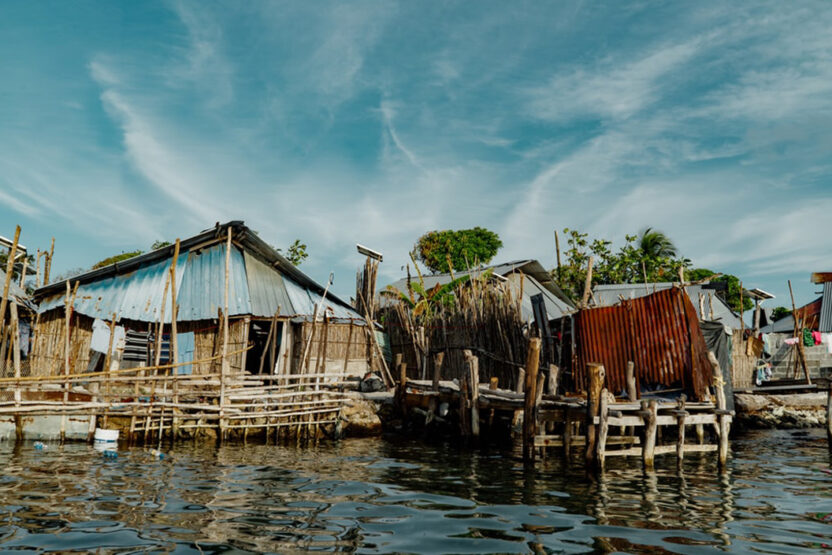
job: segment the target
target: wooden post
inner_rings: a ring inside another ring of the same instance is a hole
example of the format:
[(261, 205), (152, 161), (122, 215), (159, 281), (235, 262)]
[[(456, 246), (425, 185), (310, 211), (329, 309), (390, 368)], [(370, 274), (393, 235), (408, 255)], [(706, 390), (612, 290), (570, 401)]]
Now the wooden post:
[[(66, 284), (65, 311), (64, 366), (64, 374), (67, 378), (70, 373), (70, 351), (71, 319), (73, 312), (74, 302), (79, 283), (76, 283), (71, 295), (70, 294), (70, 283), (67, 279)], [(60, 440), (62, 444), (65, 440), (65, 436), (67, 416), (65, 412), (61, 416), (60, 435)], [(65, 407), (68, 403), (69, 387), (69, 381), (65, 380), (63, 388), (63, 403)]]
[(684, 458), (685, 432), (685, 421), (687, 414), (685, 409), (686, 397), (683, 393), (678, 400), (677, 413), (677, 423), (678, 429), (677, 446), (677, 464), (680, 469), (682, 467)]
[(25, 290), (25, 280), (27, 272), (28, 262), (28, 256), (24, 256), (22, 272), (21, 273), (20, 279), (19, 286)]
[(524, 395), (523, 432), (523, 452), (524, 460), (529, 461), (533, 461), (535, 457), (534, 441), (537, 430), (536, 390), (541, 344), (541, 339), (536, 337), (530, 338), (526, 362)]
[(806, 362), (805, 352), (803, 342), (802, 330), (798, 328), (798, 320), (795, 305), (791, 281), (788, 279), (788, 284), (790, 293), (792, 308), (792, 312), (795, 324), (794, 327), (794, 334), (797, 338), (797, 357), (802, 365), (807, 384), (811, 385), (811, 381)]
[(40, 261), (42, 253), (39, 248), (37, 250), (37, 255), (35, 261), (36, 261), (35, 276), (35, 288), (40, 288), (40, 273), (41, 275), (40, 266)]
[(716, 392), (718, 416), (718, 427), (719, 435), (718, 458), (720, 467), (724, 468), (727, 461), (729, 428), (728, 417), (726, 409), (726, 396), (725, 398), (723, 375), (720, 366), (713, 352), (709, 351), (707, 356), (712, 367), (713, 376), (713, 380)]
[(591, 293), (592, 275), (593, 267), (593, 256), (589, 256), (587, 267), (587, 272), (585, 282), (585, 286), (583, 296), (581, 302), (581, 307), (587, 307), (588, 303)]
[(50, 250), (48, 256), (45, 261), (44, 268), (44, 276), (43, 285), (47, 285), (49, 282), (51, 271), (51, 267), (54, 251), (55, 242), (55, 238), (52, 236)]
[(601, 392), (604, 386), (605, 380), (605, 369), (603, 365), (599, 363), (587, 363), (587, 373), (589, 377), (589, 386), (587, 392), (586, 439), (585, 462), (587, 468), (591, 468), (594, 463), (596, 451), (595, 447), (597, 439), (596, 434), (596, 426), (594, 422), (595, 417), (599, 414)]
[(434, 355), (433, 359), (434, 367), (432, 383), (432, 390), (438, 392), (439, 390), (439, 384), (441, 376), (441, 371), (444, 360), (445, 352), (439, 352)]
[[(12, 341), (11, 341), (13, 352), (14, 372), (15, 378), (19, 380), (21, 376), (21, 363), (20, 354), (19, 331), (18, 308), (16, 302), (11, 302), (10, 307)], [(16, 434), (17, 440), (23, 440), (23, 427), (22, 416), (17, 412), (14, 417)], [(21, 398), (20, 383), (15, 383), (14, 397), (15, 407), (19, 409)]]
[(657, 431), (657, 402), (654, 398), (649, 401), (642, 400), (642, 415), (645, 421), (645, 437), (642, 451), (644, 470), (652, 470), (654, 467), (654, 459)]
[(403, 417), (406, 417), (407, 413), (406, 400), (407, 372), (407, 363), (402, 361), (399, 365), (399, 383), (397, 384), (396, 395), (400, 411)]
[(524, 393), (526, 371), (522, 368), (518, 368), (518, 374), (517, 381), (515, 389), (516, 393)]
[[(6, 267), (6, 274), (2, 297), (0, 301), (0, 332), (5, 331), (6, 319), (6, 312), (10, 285), (12, 280), (12, 276), (14, 265), (14, 259), (16, 255), (17, 247), (21, 230), (19, 224), (16, 228), (12, 246), (9, 251)], [(5, 334), (1, 337), (5, 338)]]
[[(177, 296), (176, 267), (180, 251), (180, 239), (177, 238), (175, 242), (172, 262), (170, 268), (171, 296), (171, 314), (170, 341), (169, 345), (170, 353), (170, 361), (174, 364), (178, 364), (178, 338), (177, 321), (178, 311)], [(175, 440), (179, 433), (179, 421), (177, 416), (178, 408), (172, 406), (171, 435), (171, 439)], [(179, 401), (178, 388), (179, 380), (174, 379), (172, 384), (174, 405), (178, 405)], [(178, 375), (179, 370), (178, 367), (172, 367), (169, 371), (172, 376)]]
[(597, 448), (597, 460), (598, 468), (603, 472), (605, 460), (605, 450), (609, 428), (609, 395), (608, 391), (605, 387), (601, 392), (600, 396), (599, 411), (599, 424)]
[(828, 385), (828, 391), (826, 413), (826, 427), (828, 443), (828, 447), (832, 450), (832, 380)]
[(466, 350), (465, 353), (469, 379), (469, 388), (471, 433), (475, 438), (479, 437), (480, 433), (479, 398), (479, 377), (478, 358), (472, 355), (471, 351)]
[(555, 239), (556, 252), (557, 268), (557, 277), (560, 281), (561, 273), (561, 260), (559, 242), (559, 238), (558, 231), (556, 230), (554, 231)]
[(564, 456), (568, 462), (571, 458), (571, 452), (573, 429), (573, 422), (571, 418), (571, 411), (568, 406), (564, 408), (564, 421), (563, 442)]
[(229, 284), (230, 262), (230, 253), (232, 245), (232, 230), (229, 225), (227, 232), (225, 259), (224, 307), (222, 325), (223, 325), (222, 334), (221, 366), (220, 387), (219, 412), (219, 427), (220, 431), (219, 438), (221, 441), (225, 439), (226, 429), (226, 424), (224, 416), (224, 412), (226, 392), (226, 383), (229, 369), (228, 354), (229, 319), (228, 308)]
[(106, 397), (108, 405), (107, 409), (105, 410), (102, 427), (107, 430), (108, 422), (109, 410), (112, 405), (112, 374), (111, 370), (113, 349), (114, 345), (114, 335), (116, 324), (117, 313), (113, 313), (109, 327), (109, 333), (108, 350), (106, 355), (103, 369), (107, 376), (106, 387)]
[(470, 433), (469, 393), (469, 389), (468, 384), (469, 380), (469, 376), (467, 372), (464, 372), (459, 381), (459, 420), (460, 432), (463, 437), (468, 437)]
[(630, 402), (636, 402), (639, 396), (638, 391), (636, 384), (635, 373), (635, 366), (633, 361), (628, 361), (626, 371), (626, 375), (627, 389), (628, 397)]
[(556, 396), (559, 384), (559, 367), (554, 364), (550, 364), (549, 367), (548, 386), (547, 391), (548, 395), (552, 396)]
[(755, 297), (754, 303), (755, 301), (754, 324), (754, 331), (755, 337), (759, 333), (760, 327), (760, 299)]

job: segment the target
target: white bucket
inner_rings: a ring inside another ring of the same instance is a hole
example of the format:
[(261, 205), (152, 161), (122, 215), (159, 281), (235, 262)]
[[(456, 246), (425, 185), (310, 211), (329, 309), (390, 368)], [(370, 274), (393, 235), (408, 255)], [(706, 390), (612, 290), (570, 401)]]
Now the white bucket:
[(96, 428), (94, 435), (94, 440), (97, 442), (117, 442), (119, 435), (119, 430), (115, 430), (107, 429)]

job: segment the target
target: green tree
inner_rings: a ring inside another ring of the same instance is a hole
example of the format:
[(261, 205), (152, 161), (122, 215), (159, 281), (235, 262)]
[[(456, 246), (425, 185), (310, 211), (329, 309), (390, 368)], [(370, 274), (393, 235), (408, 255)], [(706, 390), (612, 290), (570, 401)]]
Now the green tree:
[[(723, 274), (712, 279), (711, 282), (717, 284), (722, 283), (726, 284), (725, 289), (716, 291), (716, 295), (720, 297), (735, 312), (741, 313), (753, 308), (754, 305), (751, 299), (741, 295), (740, 286), (741, 282), (737, 276), (730, 274)], [(704, 268), (691, 269), (688, 273), (688, 278), (692, 281), (699, 281), (717, 274), (714, 271)]]
[(307, 249), (307, 245), (298, 239), (296, 239), (288, 248), (285, 253), (280, 249), (275, 249), (295, 266), (299, 266), (308, 256)]
[(144, 251), (139, 249), (134, 251), (125, 252), (105, 258), (94, 264), (91, 269), (93, 270), (97, 269), (119, 262), (121, 262), (140, 255), (144, 253)]
[(152, 243), (151, 247), (151, 251), (160, 249), (171, 245), (172, 243), (168, 241), (161, 240), (157, 240)]
[(472, 229), (456, 230), (430, 231), (420, 237), (414, 247), (415, 256), (433, 273), (445, 273), (451, 270), (463, 271), (469, 268), (490, 262), (503, 245), (497, 233), (481, 227), (476, 227)]
[(676, 251), (671, 241), (663, 234), (648, 228), (639, 235), (625, 235), (625, 242), (617, 251), (612, 249), (612, 241), (605, 239), (590, 239), (588, 234), (567, 228), (563, 230), (567, 243), (564, 260), (561, 266), (552, 271), (553, 277), (560, 287), (575, 300), (580, 299), (584, 290), (589, 256), (593, 258), (592, 286), (600, 284), (653, 282), (677, 280), (679, 268), (686, 269), (691, 264), (689, 259), (676, 256)]
[(773, 309), (771, 315), (772, 321), (777, 321), (782, 319), (791, 315), (792, 313), (791, 309), (785, 307), (779, 306)]
[(656, 259), (665, 257), (674, 258), (677, 253), (676, 248), (672, 241), (663, 233), (650, 227), (642, 231), (639, 237), (639, 247), (642, 253), (645, 258), (654, 258)]

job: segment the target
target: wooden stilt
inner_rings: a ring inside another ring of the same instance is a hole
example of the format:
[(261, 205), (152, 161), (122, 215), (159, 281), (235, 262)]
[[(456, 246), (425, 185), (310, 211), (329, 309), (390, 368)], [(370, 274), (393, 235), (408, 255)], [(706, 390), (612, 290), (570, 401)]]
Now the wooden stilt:
[(683, 393), (678, 400), (677, 417), (677, 425), (678, 429), (677, 444), (676, 448), (677, 452), (677, 464), (680, 469), (682, 467), (684, 458), (685, 434), (685, 422), (687, 414), (685, 410), (686, 397)]
[(645, 421), (645, 437), (642, 451), (644, 470), (652, 470), (654, 467), (654, 460), (657, 432), (657, 402), (654, 398), (648, 402), (642, 399), (642, 415)]
[[(17, 379), (21, 378), (21, 363), (20, 354), (19, 331), (18, 308), (16, 302), (10, 303), (11, 328), (13, 336), (12, 342), (14, 367), (14, 374)], [(16, 434), (16, 439), (23, 440), (23, 429), (22, 416), (17, 412), (14, 417)], [(21, 401), (21, 396), (20, 385), (16, 383), (14, 393), (15, 408), (19, 408)]]
[(832, 381), (828, 385), (828, 391), (826, 413), (826, 427), (828, 443), (829, 448), (832, 449)]
[(432, 386), (432, 390), (438, 392), (439, 390), (439, 384), (441, 377), (441, 371), (444, 360), (445, 354), (444, 352), (439, 352), (434, 355), (433, 360), (434, 365), (433, 372)]
[(597, 439), (596, 435), (597, 431), (594, 421), (599, 412), (601, 392), (604, 386), (605, 380), (605, 369), (603, 365), (598, 363), (587, 363), (587, 373), (589, 377), (589, 385), (587, 391), (586, 438), (585, 461), (587, 468), (592, 468), (594, 464), (594, 458), (596, 454), (595, 446)]
[(605, 387), (601, 392), (599, 406), (599, 422), (597, 446), (597, 464), (599, 469), (603, 472), (605, 461), (606, 446), (609, 428), (609, 396), (608, 391)]
[(722, 371), (714, 354), (709, 351), (708, 358), (712, 367), (714, 385), (716, 392), (717, 404), (719, 437), (718, 456), (720, 467), (724, 468), (727, 462), (728, 446), (730, 428), (726, 406), (726, 399), (724, 389), (724, 383)]
[(540, 338), (532, 337), (529, 341), (525, 371), (524, 396), (523, 429), (523, 452), (524, 460), (529, 461), (533, 461), (535, 457), (534, 441), (537, 430), (537, 408), (535, 404), (537, 399), (536, 390), (540, 356), (541, 342)]
[[(14, 262), (21, 230), (19, 224), (16, 228), (12, 246), (9, 250), (6, 267), (6, 273), (2, 297), (0, 300), (0, 332), (4, 332), (6, 324), (6, 311), (8, 302), (9, 290), (12, 278), (14, 267)], [(4, 333), (0, 333), (0, 336), (5, 337)]]
[(469, 389), (470, 394), (471, 433), (473, 437), (478, 438), (480, 434), (479, 394), (479, 373), (478, 358), (470, 354), (468, 350)]
[(219, 405), (220, 407), (219, 432), (218, 436), (221, 442), (225, 440), (226, 430), (226, 424), (224, 411), (226, 402), (226, 382), (228, 378), (229, 371), (228, 352), (229, 319), (228, 308), (229, 286), (230, 260), (230, 254), (232, 246), (232, 230), (229, 225), (227, 232), (225, 259), (224, 305), (222, 325), (222, 347), (220, 393)]

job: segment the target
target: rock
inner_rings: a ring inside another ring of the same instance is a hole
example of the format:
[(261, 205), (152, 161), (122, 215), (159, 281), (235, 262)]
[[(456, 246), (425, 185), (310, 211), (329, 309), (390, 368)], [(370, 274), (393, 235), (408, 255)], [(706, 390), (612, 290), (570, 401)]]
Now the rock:
[(825, 421), (825, 413), (826, 393), (808, 393), (806, 394), (776, 395), (762, 395), (740, 394), (735, 395), (738, 422), (750, 427), (777, 428), (800, 428), (821, 426)]
[(348, 399), (343, 407), (341, 411), (341, 419), (343, 422), (343, 427), (342, 431), (345, 436), (360, 437), (378, 435), (382, 434), (382, 422), (377, 413), (376, 406), (374, 402), (358, 397)]

